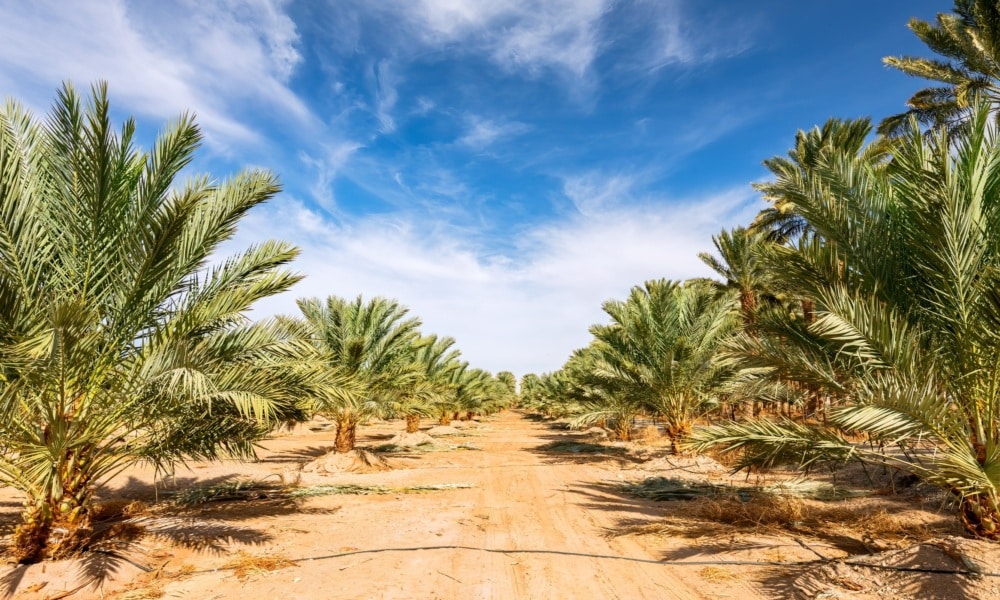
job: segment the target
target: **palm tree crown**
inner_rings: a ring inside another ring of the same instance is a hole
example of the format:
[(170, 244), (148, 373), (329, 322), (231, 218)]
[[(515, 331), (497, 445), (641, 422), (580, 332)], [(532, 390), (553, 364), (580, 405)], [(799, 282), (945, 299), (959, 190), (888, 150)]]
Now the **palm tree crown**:
[(885, 118), (880, 124), (878, 130), (882, 135), (897, 136), (904, 133), (912, 116), (925, 126), (944, 126), (951, 131), (971, 115), (970, 108), (975, 97), (982, 96), (995, 107), (1000, 99), (1000, 5), (993, 0), (955, 0), (954, 13), (938, 13), (935, 25), (919, 19), (911, 19), (908, 26), (918, 38), (944, 60), (903, 56), (884, 58), (885, 64), (907, 74), (937, 82), (941, 85), (920, 90), (909, 99), (907, 112)]

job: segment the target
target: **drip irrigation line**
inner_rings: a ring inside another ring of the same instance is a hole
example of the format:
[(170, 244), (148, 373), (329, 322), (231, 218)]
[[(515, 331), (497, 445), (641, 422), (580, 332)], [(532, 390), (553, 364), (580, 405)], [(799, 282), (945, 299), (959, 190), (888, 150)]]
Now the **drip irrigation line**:
[[(359, 555), (393, 552), (410, 552), (444, 550), (463, 550), (502, 554), (543, 554), (625, 561), (667, 566), (767, 566), (790, 567), (839, 563), (850, 566), (897, 572), (990, 577), (1000, 577), (1000, 573), (975, 571), (966, 569), (944, 569), (928, 567), (915, 567), (883, 565), (868, 562), (834, 558), (828, 558), (800, 561), (705, 560), (689, 561), (647, 559), (613, 555), (592, 554), (568, 551), (533, 549), (501, 549), (454, 545), (439, 545), (435, 546), (422, 546), (368, 549), (293, 559), (288, 560), (293, 563), (300, 563), (341, 558)], [(187, 573), (192, 575), (231, 570), (237, 567), (222, 567), (194, 571)]]

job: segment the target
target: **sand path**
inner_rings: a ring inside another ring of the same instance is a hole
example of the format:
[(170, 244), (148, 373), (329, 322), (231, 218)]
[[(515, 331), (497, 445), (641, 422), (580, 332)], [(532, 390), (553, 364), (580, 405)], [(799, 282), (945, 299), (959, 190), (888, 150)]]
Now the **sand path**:
[[(690, 599), (718, 597), (719, 589), (706, 589), (695, 567), (662, 563), (663, 553), (644, 545), (656, 542), (640, 537), (607, 537), (605, 533), (627, 519), (651, 519), (660, 513), (655, 503), (627, 500), (604, 491), (596, 482), (621, 477), (623, 465), (614, 459), (560, 455), (539, 451), (538, 447), (565, 435), (513, 412), (502, 413), (468, 435), (441, 441), (472, 444), (482, 449), (420, 454), (395, 459), (396, 469), (387, 473), (337, 475), (326, 478), (330, 483), (378, 484), (392, 487), (453, 483), (472, 484), (471, 488), (432, 492), (367, 496), (325, 496), (308, 498), (294, 507), (242, 502), (214, 503), (194, 515), (204, 529), (226, 530), (231, 537), (221, 550), (180, 548), (175, 545), (147, 543), (147, 563), (167, 562), (164, 572), (181, 569), (189, 573), (162, 581), (148, 582), (166, 597), (213, 599), (449, 599)], [(196, 465), (190, 476), (200, 482), (236, 472), (257, 476), (279, 472), (304, 461), (332, 443), (332, 433), (303, 430), (268, 441), (261, 462), (251, 465), (227, 464)], [(276, 571), (252, 573), (241, 579), (222, 567), (238, 553), (289, 558), (296, 564)], [(362, 443), (377, 443), (402, 427), (397, 422), (366, 429)], [(727, 584), (726, 594), (734, 598), (763, 597), (749, 582)], [(105, 584), (104, 597), (111, 597), (131, 575), (124, 568), (118, 582)], [(132, 472), (134, 486), (149, 475)], [(102, 595), (78, 593), (71, 598)]]

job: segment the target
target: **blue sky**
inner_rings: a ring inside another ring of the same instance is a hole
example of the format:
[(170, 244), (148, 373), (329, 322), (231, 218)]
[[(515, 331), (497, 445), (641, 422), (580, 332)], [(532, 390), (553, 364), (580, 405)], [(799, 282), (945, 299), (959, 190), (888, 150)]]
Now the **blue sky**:
[(280, 174), (286, 192), (247, 219), (231, 249), (272, 236), (293, 241), (303, 249), (296, 268), (309, 276), (291, 294), (263, 302), (257, 314), (292, 313), (296, 296), (381, 295), (397, 298), (423, 319), (426, 331), (454, 337), (473, 366), (521, 373), (556, 370), (572, 350), (589, 342), (588, 325), (605, 320), (599, 304), (650, 278), (708, 276), (695, 254), (711, 248), (711, 234), (749, 220), (763, 205), (749, 184), (766, 176), (760, 161), (788, 150), (797, 129), (812, 127), (830, 117), (883, 116), (902, 110), (904, 101), (922, 83), (882, 67), (883, 55), (927, 53), (904, 25), (910, 16), (928, 19), (952, 6), (944, 1), (886, 1), (505, 0), (244, 0), (151, 2), (77, 0), (20, 2), (0, 0), (0, 91), (43, 113), (61, 80), (84, 86), (100, 78), (109, 81), (114, 108), (136, 116), (147, 140), (169, 119), (188, 109), (195, 112), (207, 138), (196, 169), (222, 176), (248, 165), (268, 167)]

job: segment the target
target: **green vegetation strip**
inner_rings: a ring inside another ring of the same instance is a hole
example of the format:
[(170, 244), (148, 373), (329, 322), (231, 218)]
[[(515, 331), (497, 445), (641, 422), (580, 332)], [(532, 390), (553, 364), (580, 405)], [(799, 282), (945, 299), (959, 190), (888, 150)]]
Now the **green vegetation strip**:
[(235, 479), (222, 483), (194, 488), (175, 493), (174, 499), (176, 503), (184, 505), (196, 505), (214, 502), (289, 499), (330, 495), (377, 495), (442, 491), (454, 489), (467, 489), (475, 486), (468, 483), (451, 483), (396, 487), (372, 485), (337, 484), (302, 487), (290, 487), (259, 480)]
[(625, 483), (617, 487), (630, 496), (657, 501), (690, 500), (707, 497), (735, 496), (746, 502), (759, 495), (779, 496), (825, 500), (835, 500), (872, 494), (867, 491), (838, 488), (829, 484), (806, 480), (796, 480), (761, 486), (739, 486), (701, 482), (693, 482), (663, 477), (651, 477), (639, 482)]

